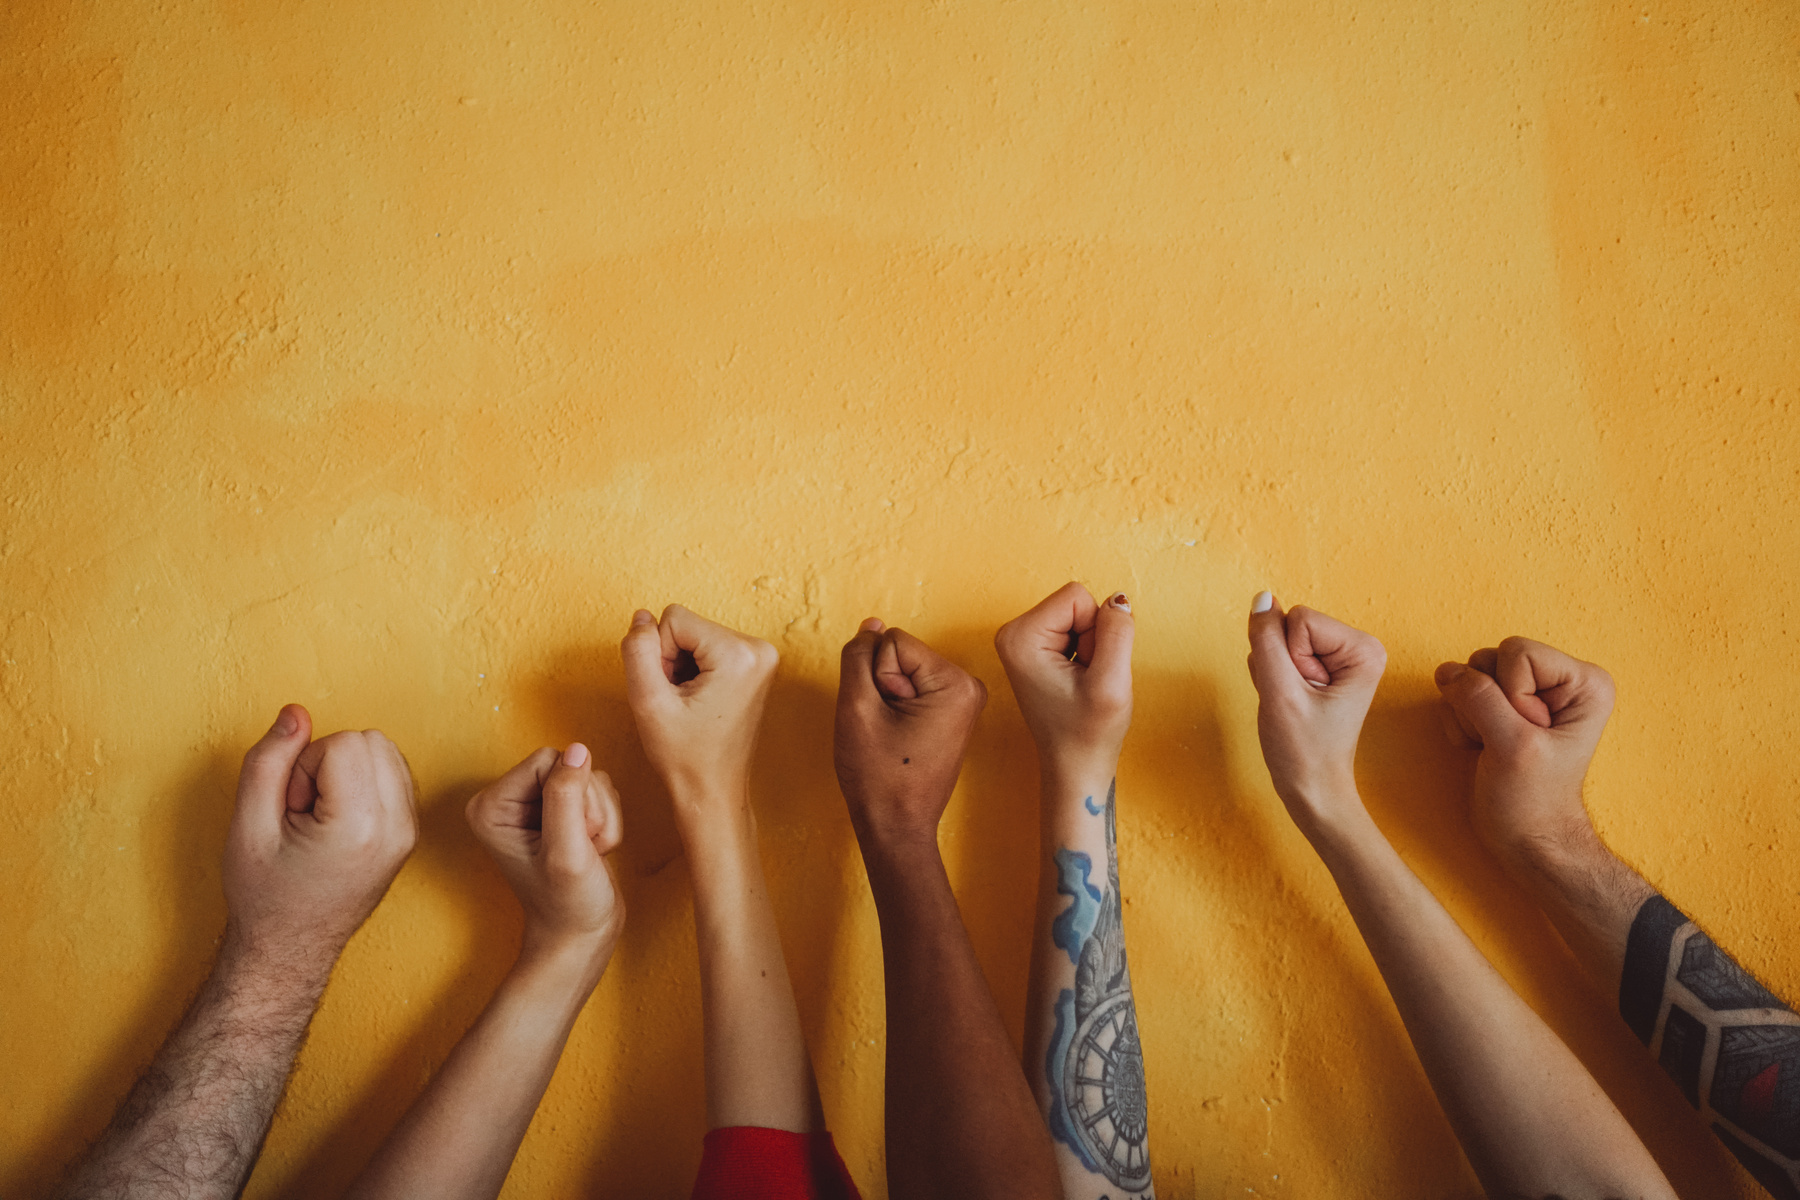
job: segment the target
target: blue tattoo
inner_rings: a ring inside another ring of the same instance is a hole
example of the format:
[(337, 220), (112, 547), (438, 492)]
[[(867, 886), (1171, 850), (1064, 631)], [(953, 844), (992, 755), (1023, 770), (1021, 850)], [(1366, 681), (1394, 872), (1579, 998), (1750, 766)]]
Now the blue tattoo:
[(1058, 894), (1070, 896), (1071, 906), (1052, 920), (1053, 944), (1069, 953), (1076, 968), (1073, 988), (1060, 990), (1054, 1006), (1055, 1026), (1044, 1064), (1052, 1099), (1046, 1118), (1053, 1138), (1070, 1149), (1086, 1168), (1127, 1192), (1153, 1196), (1147, 1141), (1147, 1094), (1142, 1051), (1125, 952), (1116, 842), (1115, 789), (1110, 789), (1104, 812), (1107, 871), (1104, 892), (1090, 882), (1094, 865), (1087, 855), (1061, 848), (1055, 852)]
[(1083, 804), (1087, 811), (1091, 815), (1100, 816), (1104, 812), (1103, 808), (1095, 806), (1092, 795), (1084, 798)]
[(1078, 965), (1081, 948), (1091, 935), (1098, 920), (1102, 893), (1089, 882), (1092, 863), (1087, 854), (1059, 847), (1054, 856), (1058, 872), (1057, 893), (1071, 897), (1071, 905), (1053, 919), (1051, 931), (1053, 943), (1067, 953), (1072, 964)]

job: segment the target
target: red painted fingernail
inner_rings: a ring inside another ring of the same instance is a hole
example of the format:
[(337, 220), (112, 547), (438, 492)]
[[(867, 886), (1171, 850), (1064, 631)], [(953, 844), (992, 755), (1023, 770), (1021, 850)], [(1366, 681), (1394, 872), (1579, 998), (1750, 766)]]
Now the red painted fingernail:
[(1127, 596), (1122, 592), (1115, 595), (1112, 599), (1112, 603), (1114, 607), (1122, 611), (1127, 612), (1131, 611), (1130, 605)]

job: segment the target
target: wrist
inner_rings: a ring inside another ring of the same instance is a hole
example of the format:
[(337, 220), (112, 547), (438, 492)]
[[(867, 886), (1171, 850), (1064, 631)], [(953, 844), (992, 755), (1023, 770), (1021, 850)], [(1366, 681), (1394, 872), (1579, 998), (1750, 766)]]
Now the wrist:
[(1059, 794), (1082, 788), (1092, 791), (1097, 787), (1102, 790), (1115, 779), (1119, 757), (1119, 747), (1059, 747), (1051, 749), (1040, 749), (1039, 760), (1041, 782), (1047, 795), (1054, 789)]
[(1594, 881), (1622, 873), (1633, 875), (1601, 840), (1591, 824), (1584, 818), (1570, 821), (1558, 829), (1512, 839), (1496, 853), (1508, 873), (1535, 892), (1547, 888), (1564, 892), (1586, 889)]
[(1278, 787), (1278, 793), (1295, 824), (1315, 847), (1359, 833), (1372, 822), (1362, 801), (1353, 777), (1347, 774), (1335, 774), (1303, 784), (1290, 784)]
[(609, 963), (617, 942), (617, 931), (569, 933), (551, 933), (534, 930), (528, 927), (511, 974), (516, 981), (540, 985), (584, 999), (594, 989)]
[(860, 852), (871, 880), (932, 865), (941, 868), (942, 860), (935, 828), (927, 830), (911, 828), (876, 830), (869, 828), (866, 822), (853, 820)]
[(217, 986), (254, 1003), (301, 1004), (309, 1011), (325, 988), (345, 942), (328, 936), (285, 937), (246, 928), (236, 920), (229, 920), (217, 954), (211, 980)]

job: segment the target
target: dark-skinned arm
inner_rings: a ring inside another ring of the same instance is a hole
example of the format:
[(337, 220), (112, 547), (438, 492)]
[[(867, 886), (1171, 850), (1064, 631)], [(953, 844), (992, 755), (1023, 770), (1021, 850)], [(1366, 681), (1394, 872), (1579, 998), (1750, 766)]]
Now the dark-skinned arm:
[(835, 738), (836, 766), (868, 872), (881, 927), (887, 1016), (886, 1130), (889, 1190), (896, 1200), (931, 1198), (1047, 1198), (1061, 1196), (1051, 1142), (960, 915), (937, 844), (937, 828), (956, 781), (965, 747), (986, 695), (984, 685), (909, 635), (870, 619), (844, 649)]

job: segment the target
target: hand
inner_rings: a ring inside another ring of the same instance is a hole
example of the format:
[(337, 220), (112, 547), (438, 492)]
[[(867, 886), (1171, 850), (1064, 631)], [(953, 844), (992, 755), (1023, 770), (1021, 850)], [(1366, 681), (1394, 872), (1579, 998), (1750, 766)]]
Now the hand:
[(669, 605), (658, 622), (646, 609), (636, 612), (622, 644), (628, 698), (646, 754), (666, 782), (678, 805), (699, 795), (720, 794), (742, 797), (747, 786), (749, 767), (765, 701), (780, 657), (772, 645), (697, 616), (679, 605)]
[(223, 862), (223, 883), (230, 915), (228, 935), (239, 947), (262, 956), (329, 966), (384, 894), (417, 840), (413, 779), (406, 762), (394, 744), (377, 731), (338, 732), (313, 743), (310, 714), (300, 705), (287, 705), (269, 732), (246, 754)]
[(1250, 675), (1259, 694), (1258, 725), (1260, 743), (1276, 790), (1299, 827), (1310, 837), (1318, 825), (1360, 810), (1352, 768), (1361, 728), (1386, 663), (1385, 650), (1374, 637), (1316, 611), (1301, 606), (1285, 613), (1266, 591), (1257, 597), (1250, 620)]
[(605, 772), (593, 772), (588, 748), (577, 742), (560, 755), (551, 748), (539, 749), (470, 800), (465, 814), (473, 832), (493, 858), (525, 910), (525, 951), (587, 950), (603, 966), (616, 943), (624, 923), (624, 905), (606, 857), (622, 839), (622, 818), (617, 794)]
[(935, 849), (937, 827), (954, 787), (972, 727), (986, 700), (985, 685), (911, 635), (871, 617), (843, 649), (834, 738), (834, 763), (863, 849), (889, 846), (902, 841), (927, 842)]
[(1045, 762), (1100, 763), (1108, 773), (1115, 764), (1131, 719), (1132, 703), (1130, 662), (1134, 625), (1126, 597), (1120, 592), (1100, 606), (1079, 583), (1071, 582), (1025, 613), (1000, 628), (994, 642), (1026, 722)]
[(1481, 746), (1471, 797), (1471, 816), (1479, 836), (1503, 861), (1537, 850), (1555, 850), (1593, 835), (1581, 795), (1585, 774), (1613, 705), (1615, 688), (1607, 671), (1538, 642), (1515, 637), (1474, 653), (1466, 664), (1444, 663), (1437, 668), (1435, 679), (1451, 710), (1446, 729), (1456, 741), (1460, 733)]

